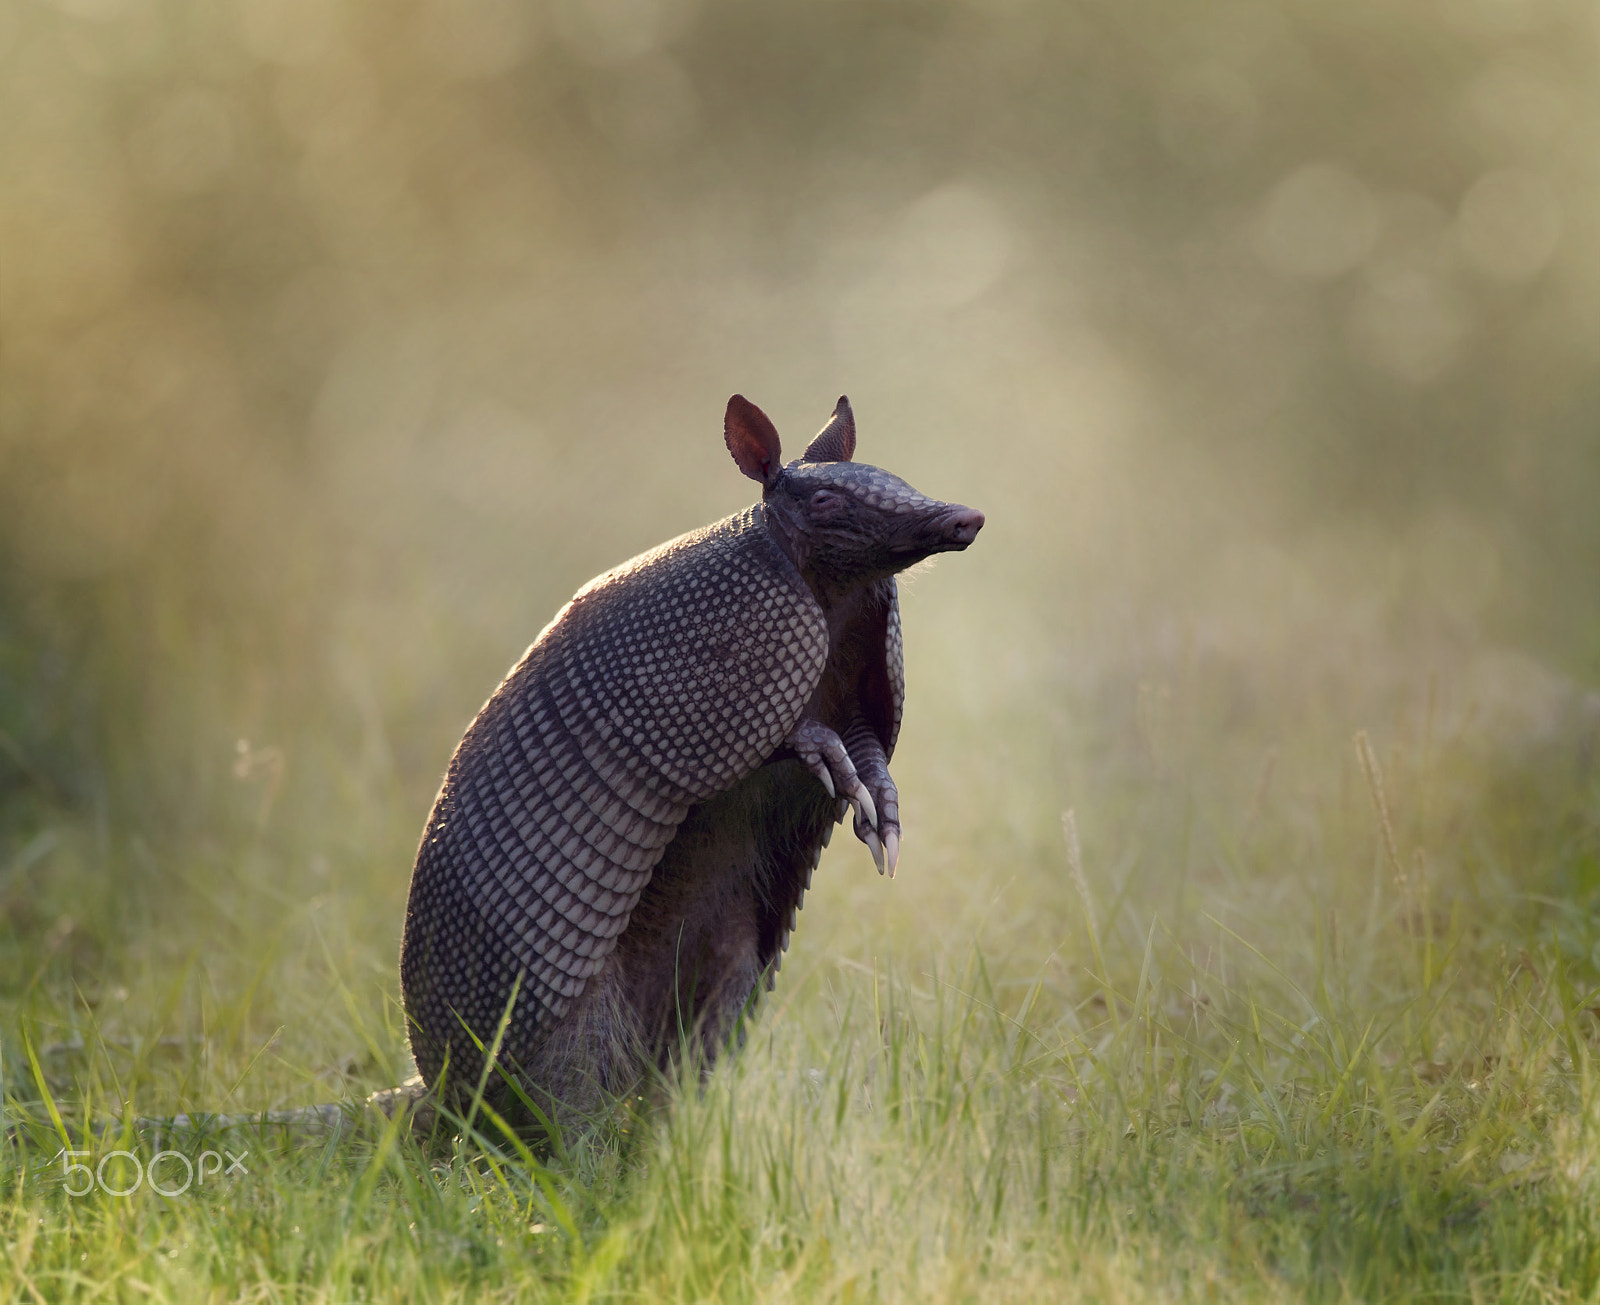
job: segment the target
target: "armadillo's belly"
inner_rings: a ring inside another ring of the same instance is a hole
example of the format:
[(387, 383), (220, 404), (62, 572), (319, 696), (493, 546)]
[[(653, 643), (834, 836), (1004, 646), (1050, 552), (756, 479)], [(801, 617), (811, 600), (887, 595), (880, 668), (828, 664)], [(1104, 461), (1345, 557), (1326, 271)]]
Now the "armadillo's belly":
[(612, 959), (613, 987), (630, 1016), (644, 1055), (663, 1067), (687, 1036), (708, 1065), (748, 1011), (764, 976), (769, 978), (779, 962), (825, 835), (834, 820), (834, 802), (799, 761), (787, 760), (767, 764), (725, 793), (692, 809), (655, 871)]

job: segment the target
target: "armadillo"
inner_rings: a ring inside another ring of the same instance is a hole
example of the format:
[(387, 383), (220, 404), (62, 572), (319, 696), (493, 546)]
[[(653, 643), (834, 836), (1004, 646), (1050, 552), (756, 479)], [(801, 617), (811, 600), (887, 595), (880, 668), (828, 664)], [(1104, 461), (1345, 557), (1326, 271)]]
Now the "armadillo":
[[(856, 425), (846, 397), (799, 459), (784, 465), (773, 422), (738, 394), (727, 403), (723, 437), (739, 469), (763, 486), (759, 504), (661, 545), (588, 582), (545, 628), (478, 712), (455, 752), (423, 832), (412, 875), (399, 968), (414, 1057), (428, 1088), (459, 1101), (487, 1078), (484, 1098), (506, 1109), (524, 1094), (568, 1118), (595, 1110), (689, 1047), (709, 1066), (737, 1031), (760, 985), (770, 988), (822, 849), (847, 811), (881, 872), (895, 873), (900, 847), (898, 793), (889, 773), (905, 697), (896, 573), (935, 553), (966, 549), (985, 521), (978, 510), (926, 498), (893, 474), (853, 461)], [(485, 1056), (498, 1037), (498, 1073), (484, 1075)]]

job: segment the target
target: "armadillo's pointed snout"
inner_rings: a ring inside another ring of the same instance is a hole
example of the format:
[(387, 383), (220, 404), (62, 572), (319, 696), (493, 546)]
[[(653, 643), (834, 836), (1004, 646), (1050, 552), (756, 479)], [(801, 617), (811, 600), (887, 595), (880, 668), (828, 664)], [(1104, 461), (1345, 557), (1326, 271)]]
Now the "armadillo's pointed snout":
[(985, 522), (985, 515), (977, 509), (962, 507), (951, 513), (945, 524), (946, 537), (954, 546), (963, 548), (973, 542)]

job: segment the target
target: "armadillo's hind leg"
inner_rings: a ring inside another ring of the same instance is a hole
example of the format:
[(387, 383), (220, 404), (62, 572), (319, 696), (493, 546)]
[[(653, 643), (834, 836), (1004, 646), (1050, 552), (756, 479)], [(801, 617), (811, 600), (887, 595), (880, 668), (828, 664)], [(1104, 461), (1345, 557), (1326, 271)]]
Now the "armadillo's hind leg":
[[(843, 799), (855, 808), (857, 829), (875, 830), (880, 822), (877, 806), (872, 790), (862, 780), (852, 759), (852, 751), (833, 729), (819, 721), (808, 718), (799, 723), (785, 741), (830, 794)], [(882, 871), (882, 849), (875, 834), (869, 844)]]
[(886, 869), (889, 876), (894, 877), (898, 862), (901, 834), (898, 812), (898, 792), (889, 771), (883, 746), (874, 730), (864, 721), (858, 721), (845, 731), (844, 739), (859, 780), (873, 796), (877, 819), (873, 821), (864, 821), (859, 807), (854, 824), (855, 832), (871, 851), (881, 873)]

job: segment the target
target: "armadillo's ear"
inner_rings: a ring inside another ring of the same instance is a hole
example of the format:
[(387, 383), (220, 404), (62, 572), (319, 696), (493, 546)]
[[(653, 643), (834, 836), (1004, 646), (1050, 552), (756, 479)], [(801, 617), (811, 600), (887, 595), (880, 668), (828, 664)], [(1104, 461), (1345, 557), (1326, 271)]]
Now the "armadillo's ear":
[(768, 487), (775, 483), (782, 467), (779, 435), (771, 421), (761, 409), (738, 393), (729, 399), (725, 415), (725, 442), (736, 463), (744, 474)]
[(808, 446), (800, 461), (809, 463), (843, 461), (851, 461), (855, 447), (855, 426), (852, 412), (847, 396), (841, 396), (830, 419)]

